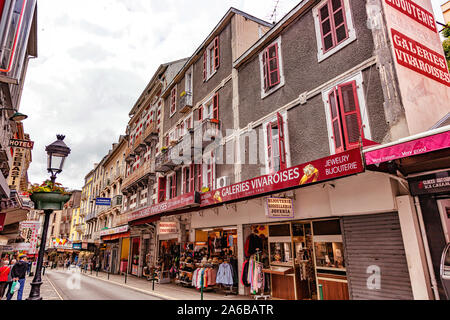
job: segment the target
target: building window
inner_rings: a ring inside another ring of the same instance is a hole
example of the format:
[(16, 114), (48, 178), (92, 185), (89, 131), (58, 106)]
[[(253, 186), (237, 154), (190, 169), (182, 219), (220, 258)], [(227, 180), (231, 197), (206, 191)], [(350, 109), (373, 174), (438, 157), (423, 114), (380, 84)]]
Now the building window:
[(176, 198), (177, 194), (177, 177), (176, 173), (175, 173), (168, 177), (167, 178), (167, 184), (166, 199), (168, 200)]
[(356, 39), (356, 33), (353, 25), (350, 8), (349, 0), (323, 0), (313, 9), (318, 47), (318, 58), (319, 62), (325, 59), (341, 49)]
[(285, 82), (284, 78), (282, 57), (281, 44), (281, 37), (280, 37), (272, 43), (265, 49), (259, 54), (260, 60), (261, 82), (261, 97), (264, 98), (276, 91), (283, 86)]
[(188, 167), (184, 167), (182, 173), (182, 193), (185, 194), (189, 193), (194, 191), (194, 179), (195, 181), (194, 165), (192, 165)]
[(360, 139), (366, 139), (370, 140), (371, 136), (362, 84), (362, 75), (360, 72), (357, 76), (347, 79), (340, 83), (336, 84), (332, 87), (327, 89), (322, 92), (326, 112), (331, 154), (334, 154), (360, 147)]
[(267, 159), (266, 166), (268, 173), (274, 173), (285, 169), (288, 167), (287, 160), (287, 156), (286, 147), (287, 147), (285, 134), (286, 130), (285, 125), (286, 122), (283, 116), (278, 112), (276, 119), (265, 124), (265, 132), (267, 151), (266, 155)]
[(172, 89), (171, 94), (171, 98), (170, 113), (170, 117), (172, 117), (176, 112), (177, 94), (177, 90), (176, 86)]
[(219, 121), (219, 92), (215, 93), (213, 97), (209, 100), (200, 108), (199, 119), (201, 121), (208, 119), (213, 120)]
[(207, 48), (204, 54), (203, 60), (204, 64), (203, 80), (208, 81), (215, 73), (218, 69), (220, 64), (220, 51), (219, 44), (220, 40), (218, 36), (214, 39), (214, 40)]
[(208, 190), (213, 190), (215, 185), (215, 161), (214, 152), (211, 152), (211, 153), (209, 157), (205, 162), (202, 167), (203, 168), (202, 177), (202, 187), (205, 187), (210, 189)]

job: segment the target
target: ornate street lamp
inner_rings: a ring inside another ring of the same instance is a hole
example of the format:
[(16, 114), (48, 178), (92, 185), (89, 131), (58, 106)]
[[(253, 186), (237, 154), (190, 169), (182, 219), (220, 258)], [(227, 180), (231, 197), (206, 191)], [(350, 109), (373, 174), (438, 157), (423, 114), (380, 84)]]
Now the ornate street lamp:
[[(35, 204), (35, 210), (44, 210), (45, 217), (40, 246), (35, 276), (31, 285), (31, 289), (29, 297), (27, 300), (42, 300), (40, 293), (40, 287), (42, 284), (42, 279), (41, 275), (46, 242), (50, 216), (54, 210), (62, 210), (65, 203), (70, 200), (70, 195), (55, 193), (36, 193), (31, 195), (31, 199)], [(57, 141), (46, 147), (46, 151), (48, 156), (48, 171), (51, 175), (51, 180), (54, 185), (56, 179), (56, 175), (62, 172), (65, 160), (71, 151), (63, 141), (65, 136), (61, 135), (57, 135)]]

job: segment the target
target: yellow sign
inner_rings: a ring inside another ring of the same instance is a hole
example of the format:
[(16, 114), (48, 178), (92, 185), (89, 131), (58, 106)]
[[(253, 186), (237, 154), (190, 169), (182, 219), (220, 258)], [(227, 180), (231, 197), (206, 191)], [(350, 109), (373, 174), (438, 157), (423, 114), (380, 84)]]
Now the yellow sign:
[(25, 156), (25, 149), (21, 148), (15, 148), (14, 151), (13, 163), (11, 168), (10, 171), (9, 181), (8, 182), (10, 189), (15, 190), (19, 190), (20, 182), (22, 174), (22, 170)]

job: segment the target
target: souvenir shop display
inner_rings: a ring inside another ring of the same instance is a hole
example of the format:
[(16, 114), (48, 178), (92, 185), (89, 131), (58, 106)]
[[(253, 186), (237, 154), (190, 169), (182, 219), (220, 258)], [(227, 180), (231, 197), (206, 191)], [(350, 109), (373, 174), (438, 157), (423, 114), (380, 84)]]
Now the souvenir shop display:
[(159, 283), (168, 283), (174, 281), (178, 274), (180, 257), (180, 244), (175, 240), (168, 240), (166, 241), (160, 241), (159, 258), (157, 264)]

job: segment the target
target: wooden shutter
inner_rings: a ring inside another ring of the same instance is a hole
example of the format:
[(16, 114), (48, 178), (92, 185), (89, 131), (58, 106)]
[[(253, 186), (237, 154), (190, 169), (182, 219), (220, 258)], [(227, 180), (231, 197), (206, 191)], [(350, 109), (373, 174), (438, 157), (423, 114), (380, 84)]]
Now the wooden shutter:
[(199, 109), (198, 109), (199, 111), (199, 115), (198, 119), (201, 123), (203, 120), (203, 105), (200, 105)]
[(171, 197), (172, 199), (176, 197), (177, 189), (177, 174), (175, 173), (171, 178)]
[(272, 141), (272, 125), (270, 122), (267, 126), (267, 141), (268, 159), (268, 164), (270, 172), (273, 172), (274, 168), (273, 152)]
[(176, 100), (177, 92), (176, 87), (172, 89), (172, 94), (171, 105), (171, 109), (170, 111), (171, 115), (175, 113), (176, 109)]
[(219, 94), (218, 92), (214, 95), (213, 102), (213, 119), (218, 120), (219, 120)]
[(357, 94), (356, 81), (352, 81), (338, 86), (339, 97), (340, 103), (340, 109), (342, 125), (344, 134), (345, 144), (347, 150), (359, 147), (360, 143), (360, 137), (363, 137), (361, 118), (359, 104)]
[(203, 57), (203, 64), (204, 68), (203, 73), (203, 81), (206, 81), (207, 77), (207, 51), (206, 49)]
[(328, 51), (335, 46), (334, 31), (333, 33), (334, 28), (334, 24), (332, 20), (332, 17), (330, 13), (330, 1), (327, 1), (319, 10), (319, 18), (321, 29), (322, 44), (323, 48), (322, 49), (324, 53)]
[(194, 191), (195, 175), (195, 165), (193, 164), (191, 164), (189, 174), (189, 192), (193, 192)]
[(202, 176), (203, 170), (202, 164), (198, 164), (196, 165), (197, 171), (197, 191), (199, 191), (200, 192), (203, 186)]
[(188, 186), (188, 182), (187, 184), (189, 177), (187, 175), (187, 167), (184, 167), (182, 170), (182, 193), (184, 194), (188, 192), (187, 188)]
[(271, 88), (279, 84), (280, 82), (279, 58), (279, 54), (278, 43), (276, 43), (272, 45), (267, 49), (268, 63), (268, 69), (269, 73), (268, 75), (269, 87)]
[(220, 59), (219, 36), (217, 36), (214, 40), (214, 67), (216, 71), (219, 68), (220, 64)]
[(158, 179), (158, 203), (161, 203), (165, 201), (166, 195), (166, 181), (167, 181), (165, 177), (162, 177)]
[(266, 49), (263, 54), (263, 64), (264, 82), (264, 89), (266, 92), (269, 88), (269, 79), (268, 62), (268, 52)]
[(335, 145), (335, 152), (338, 153), (345, 151), (343, 140), (341, 121), (340, 116), (340, 111), (337, 94), (337, 90), (333, 89), (328, 98), (329, 103), (331, 112), (331, 121), (333, 132), (333, 137)]
[(284, 128), (284, 121), (282, 115), (279, 113), (277, 113), (277, 117), (279, 134), (279, 142), (280, 162), (280, 170), (283, 170), (287, 168), (286, 152), (286, 148)]

